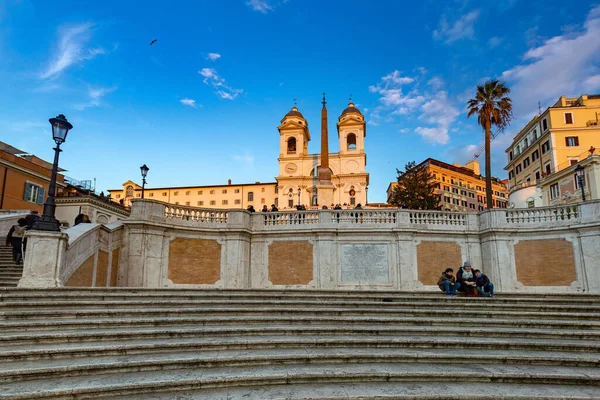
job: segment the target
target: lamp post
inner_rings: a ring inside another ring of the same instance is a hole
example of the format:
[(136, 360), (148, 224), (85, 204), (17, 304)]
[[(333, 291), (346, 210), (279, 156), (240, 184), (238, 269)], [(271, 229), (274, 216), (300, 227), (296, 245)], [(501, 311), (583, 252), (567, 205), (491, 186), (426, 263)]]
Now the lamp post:
[(578, 181), (578, 183), (581, 189), (582, 197), (582, 201), (586, 201), (585, 194), (584, 185), (585, 187), (585, 169), (579, 164), (575, 169), (576, 174)]
[(301, 189), (299, 186), (298, 191), (298, 205), (301, 205)]
[(144, 198), (144, 194), (146, 181), (146, 177), (149, 170), (149, 169), (145, 164), (140, 167), (142, 179), (142, 192), (141, 196), (142, 200)]
[(61, 151), (60, 146), (66, 139), (69, 130), (73, 128), (72, 124), (68, 122), (64, 115), (60, 114), (55, 118), (48, 119), (52, 127), (52, 133), (56, 146), (54, 149), (55, 153), (49, 188), (47, 198), (44, 204), (43, 213), (42, 217), (36, 220), (33, 227), (34, 230), (53, 231), (60, 231), (60, 223), (55, 217), (55, 211), (56, 207), (55, 202), (55, 198), (56, 182), (59, 158), (59, 154)]

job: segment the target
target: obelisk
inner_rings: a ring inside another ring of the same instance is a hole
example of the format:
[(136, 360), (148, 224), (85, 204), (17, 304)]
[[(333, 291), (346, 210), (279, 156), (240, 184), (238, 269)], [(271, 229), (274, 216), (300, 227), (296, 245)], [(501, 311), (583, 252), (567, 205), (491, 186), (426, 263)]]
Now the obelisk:
[(320, 165), (318, 171), (318, 183), (317, 187), (318, 193), (317, 192), (318, 203), (321, 207), (325, 205), (329, 207), (334, 203), (333, 198), (334, 187), (331, 178), (332, 178), (329, 166), (328, 135), (328, 117), (327, 113), (325, 93), (323, 93), (323, 99), (322, 103), (323, 105), (321, 115), (321, 150)]

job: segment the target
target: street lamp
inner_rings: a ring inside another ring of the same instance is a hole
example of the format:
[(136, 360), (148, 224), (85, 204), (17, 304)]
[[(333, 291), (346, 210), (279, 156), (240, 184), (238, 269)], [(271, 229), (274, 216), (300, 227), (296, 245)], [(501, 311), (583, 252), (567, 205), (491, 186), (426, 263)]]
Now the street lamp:
[(59, 158), (59, 153), (61, 152), (60, 145), (65, 142), (69, 130), (73, 128), (72, 124), (68, 122), (65, 116), (61, 114), (54, 118), (48, 119), (52, 127), (52, 135), (57, 147), (54, 148), (55, 154), (48, 193), (48, 196), (44, 204), (43, 215), (35, 221), (33, 229), (47, 231), (60, 231), (60, 223), (55, 217), (55, 211), (56, 207), (55, 202), (55, 196), (56, 182)]
[(143, 200), (144, 196), (144, 193), (146, 181), (146, 177), (149, 170), (149, 169), (145, 164), (140, 167), (142, 178), (142, 192), (141, 197)]
[(582, 201), (586, 201), (585, 194), (584, 185), (585, 187), (585, 171), (581, 164), (577, 164), (579, 165), (575, 168), (576, 175), (578, 180), (578, 183), (581, 189), (582, 195)]
[(298, 188), (298, 205), (301, 205), (301, 188)]

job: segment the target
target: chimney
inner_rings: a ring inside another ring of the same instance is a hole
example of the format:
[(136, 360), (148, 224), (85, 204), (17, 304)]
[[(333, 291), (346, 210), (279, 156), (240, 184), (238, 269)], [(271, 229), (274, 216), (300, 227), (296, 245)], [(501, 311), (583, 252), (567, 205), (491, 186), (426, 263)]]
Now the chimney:
[(228, 185), (232, 185), (232, 180), (230, 179), (228, 179)]

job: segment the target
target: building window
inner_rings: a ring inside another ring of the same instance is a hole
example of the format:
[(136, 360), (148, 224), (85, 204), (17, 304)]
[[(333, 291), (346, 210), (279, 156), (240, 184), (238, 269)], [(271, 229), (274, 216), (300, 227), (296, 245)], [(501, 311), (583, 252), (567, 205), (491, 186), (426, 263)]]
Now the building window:
[(471, 209), (475, 209), (475, 204), (471, 203), (470, 202), (469, 206)]
[(203, 206), (204, 204), (204, 202), (202, 201), (198, 201), (197, 205), (198, 203), (198, 206)]
[(152, 193), (149, 193), (149, 197), (154, 197), (154, 193), (150, 192)]
[(452, 188), (452, 192), (456, 194), (460, 193), (459, 192), (457, 188)]
[(569, 159), (570, 165), (574, 165), (578, 163), (580, 161), (576, 158), (571, 158)]
[(216, 201), (215, 200), (211, 200), (210, 203), (210, 205), (214, 206), (215, 204), (216, 206)]
[(247, 199), (247, 201), (251, 202), (254, 201), (254, 193), (252, 192), (248, 192)]
[(528, 209), (529, 208), (533, 208), (535, 207), (535, 203), (534, 199), (530, 197), (526, 201)]
[(550, 145), (549, 141), (547, 141), (543, 143), (542, 148), (542, 154), (545, 154), (548, 150), (549, 152), (550, 146)]
[(509, 179), (513, 179), (514, 177), (513, 171), (509, 171), (508, 176)]
[(222, 194), (227, 194), (227, 190), (225, 189), (226, 190), (222, 190)]
[(278, 187), (276, 184), (275, 189), (275, 194), (278, 194)]
[(215, 190), (210, 190), (209, 194), (210, 193), (212, 195), (216, 194), (215, 193)]
[(478, 195), (477, 197), (477, 201), (481, 203), (483, 203), (483, 197), (482, 195)]
[(141, 198), (141, 194), (136, 194), (136, 196), (134, 197)]
[(559, 187), (558, 183), (556, 183), (550, 186), (550, 195), (551, 199), (555, 199), (559, 197), (560, 196)]
[(484, 208), (481, 204), (479, 207), (479, 211), (483, 211), (484, 209)]
[(288, 139), (287, 144), (287, 153), (290, 154), (295, 154), (296, 152), (296, 138), (292, 137)]
[(573, 124), (573, 117), (572, 113), (569, 112), (564, 114), (565, 118), (565, 124)]
[(509, 161), (512, 161), (513, 159), (513, 154), (512, 149), (509, 153)]
[(450, 197), (446, 196), (444, 196), (444, 200), (446, 203), (450, 203)]
[(531, 177), (529, 174), (526, 178), (526, 182), (529, 183), (531, 182)]
[(350, 133), (347, 137), (347, 149), (350, 150), (356, 150), (356, 136), (354, 133)]
[(190, 202), (186, 202), (185, 204), (186, 206), (190, 206)]
[(580, 190), (578, 175), (576, 173), (574, 176), (574, 182), (575, 182), (574, 186), (576, 190)]
[(240, 189), (235, 189), (234, 192), (235, 193), (237, 194), (240, 193)]
[(24, 200), (33, 203), (40, 204), (44, 204), (44, 197), (45, 189), (41, 186), (31, 183), (27, 182), (25, 185)]
[(566, 142), (566, 146), (570, 147), (579, 146), (578, 136), (574, 136), (572, 137), (566, 137), (565, 140)]
[(191, 191), (186, 191), (186, 195), (190, 195), (191, 193)]
[(539, 152), (538, 150), (534, 150), (536, 151), (532, 152), (531, 159), (532, 161), (536, 161), (539, 157)]
[(118, 195), (117, 193), (116, 198), (120, 198), (121, 197), (119, 193)]
[(176, 190), (174, 193), (174, 196), (178, 196), (179, 194), (178, 190), (177, 192)]
[(237, 205), (241, 204), (241, 200), (237, 199), (233, 202)]
[(463, 200), (462, 202), (461, 200), (461, 204), (463, 207), (467, 207), (467, 202)]
[(548, 128), (548, 126), (547, 119), (544, 119), (542, 122), (542, 126), (544, 133)]
[(169, 194), (166, 192), (162, 192), (162, 196), (165, 197)]
[(175, 202), (175, 205), (179, 205), (179, 202)]
[(520, 164), (519, 163), (516, 167), (516, 174), (517, 174), (521, 173), (522, 169)]
[(288, 201), (288, 208), (293, 208), (293, 200), (291, 199), (289, 200)]
[(448, 191), (449, 192), (450, 191), (450, 187), (448, 186), (444, 186), (444, 191)]
[(550, 175), (551, 173), (551, 163), (549, 162), (547, 163), (546, 163), (545, 167), (545, 171), (546, 175)]
[(228, 200), (222, 200), (222, 205), (228, 205)]
[(126, 189), (126, 197), (133, 197), (133, 186), (128, 186)]
[(202, 195), (203, 193), (203, 191), (201, 190), (197, 192), (198, 195)]
[(523, 168), (527, 168), (530, 164), (530, 162), (529, 157), (526, 157), (523, 161)]
[(539, 169), (535, 171), (535, 178), (536, 180), (540, 180), (541, 178), (541, 174)]
[(261, 188), (261, 192), (265, 192), (265, 188)]
[(266, 202), (265, 198), (261, 198), (261, 204), (265, 204)]

